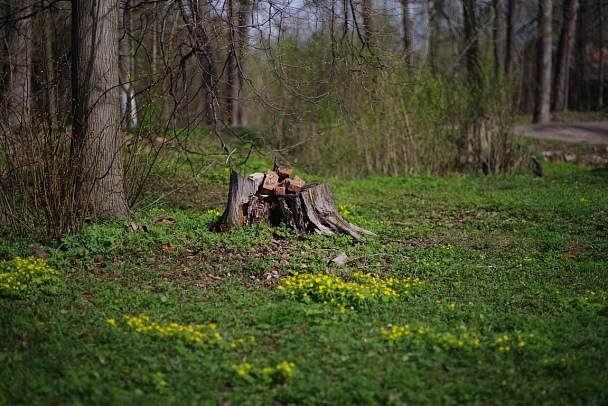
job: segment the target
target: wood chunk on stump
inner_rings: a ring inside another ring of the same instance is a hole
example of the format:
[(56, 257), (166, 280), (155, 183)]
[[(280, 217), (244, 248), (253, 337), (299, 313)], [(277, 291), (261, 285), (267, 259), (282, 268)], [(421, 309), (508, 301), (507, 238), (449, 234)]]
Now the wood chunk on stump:
[(276, 172), (268, 170), (265, 175), (265, 176), (264, 180), (260, 189), (260, 192), (264, 194), (268, 194), (272, 193), (274, 189), (278, 186), (279, 180), (279, 178)]
[(293, 170), (292, 168), (287, 168), (282, 166), (278, 168), (277, 167), (276, 172), (279, 178), (279, 181), (282, 181), (291, 177)]
[(274, 195), (280, 196), (284, 196), (286, 193), (286, 188), (284, 184), (278, 184), (273, 191)]
[(287, 190), (295, 194), (299, 194), (301, 190), (304, 186), (307, 183), (298, 176), (296, 175), (295, 174), (294, 178), (289, 180), (289, 184), (288, 185)]
[[(229, 195), (226, 209), (218, 222), (210, 228), (214, 231), (226, 231), (231, 229), (262, 222), (266, 222), (275, 227), (283, 222), (292, 222), (295, 229), (304, 234), (313, 232), (324, 235), (331, 235), (341, 233), (349, 235), (357, 242), (366, 242), (362, 235), (376, 235), (371, 232), (348, 222), (339, 214), (332, 189), (328, 183), (320, 183), (316, 181), (306, 183), (296, 175), (293, 179), (286, 178), (284, 182), (279, 185), (279, 175), (274, 171), (267, 171), (262, 185), (255, 181), (244, 177), (233, 171), (230, 177)], [(275, 160), (275, 169), (283, 167), (290, 167), (286, 161)]]

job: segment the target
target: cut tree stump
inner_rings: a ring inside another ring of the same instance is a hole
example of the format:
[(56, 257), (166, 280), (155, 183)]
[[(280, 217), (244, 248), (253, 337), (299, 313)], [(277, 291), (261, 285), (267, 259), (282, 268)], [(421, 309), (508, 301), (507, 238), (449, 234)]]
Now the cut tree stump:
[(327, 182), (321, 183), (314, 181), (306, 183), (296, 175), (292, 178), (293, 171), (289, 163), (281, 157), (276, 157), (274, 170), (263, 173), (252, 174), (247, 178), (233, 171), (231, 173), (227, 206), (222, 216), (210, 229), (214, 231), (226, 231), (262, 222), (275, 226), (283, 222), (292, 222), (295, 229), (304, 234), (315, 232), (322, 235), (347, 234), (357, 242), (366, 242), (361, 234), (376, 236), (376, 234), (348, 222), (339, 214), (332, 189)]

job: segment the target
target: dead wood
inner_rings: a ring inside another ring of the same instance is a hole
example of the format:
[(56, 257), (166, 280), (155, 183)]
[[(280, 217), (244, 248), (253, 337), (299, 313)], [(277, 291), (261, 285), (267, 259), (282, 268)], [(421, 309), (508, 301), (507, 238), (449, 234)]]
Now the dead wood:
[(214, 231), (224, 231), (262, 222), (275, 226), (283, 222), (293, 223), (294, 228), (303, 234), (315, 232), (322, 235), (345, 234), (350, 236), (357, 242), (366, 242), (361, 234), (375, 236), (375, 234), (348, 222), (339, 214), (332, 189), (328, 182), (320, 183), (316, 181), (306, 183), (297, 176), (293, 176), (293, 170), (287, 161), (280, 157), (276, 157), (274, 171), (268, 171), (264, 174), (253, 174), (248, 179), (235, 172), (231, 172), (227, 206), (221, 218), (210, 228)]

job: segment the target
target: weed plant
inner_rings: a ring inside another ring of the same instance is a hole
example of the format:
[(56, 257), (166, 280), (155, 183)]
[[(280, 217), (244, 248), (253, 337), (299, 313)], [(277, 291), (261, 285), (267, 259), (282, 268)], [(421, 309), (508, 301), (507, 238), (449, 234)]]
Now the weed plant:
[[(224, 204), (194, 190), (138, 211), (124, 223), (87, 223), (82, 233), (42, 247), (53, 256), (46, 261), (20, 260), (24, 271), (31, 265), (56, 270), (52, 280), (66, 285), (55, 292), (13, 295), (3, 289), (0, 301), (0, 404), (46, 405), (51, 404), (346, 404), (350, 405), (423, 404), (608, 404), (608, 302), (608, 178), (606, 170), (555, 163), (545, 165), (545, 178), (521, 175), (435, 177), (423, 175), (368, 178), (356, 181), (329, 179), (343, 216), (379, 234), (358, 245), (346, 236), (299, 235), (287, 224), (274, 229), (262, 224), (222, 234), (207, 231)], [(29, 241), (5, 234), (0, 246), (2, 278), (17, 265), (15, 257), (27, 258)], [(330, 261), (342, 252), (348, 257), (342, 266)]]

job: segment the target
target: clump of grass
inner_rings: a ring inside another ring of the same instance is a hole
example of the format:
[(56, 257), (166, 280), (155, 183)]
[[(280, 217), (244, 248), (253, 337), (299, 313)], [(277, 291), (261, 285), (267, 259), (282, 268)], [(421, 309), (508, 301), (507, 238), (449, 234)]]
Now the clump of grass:
[(16, 256), (13, 260), (4, 261), (0, 263), (0, 295), (3, 296), (25, 299), (33, 296), (39, 293), (46, 294), (56, 294), (65, 283), (58, 277), (57, 272), (41, 259), (37, 259), (33, 257), (25, 259)]
[(278, 287), (280, 294), (297, 301), (312, 302), (337, 306), (343, 314), (348, 310), (364, 309), (381, 303), (385, 303), (406, 296), (418, 293), (425, 282), (417, 278), (407, 278), (403, 279), (391, 278), (381, 279), (375, 276), (361, 272), (353, 274), (353, 281), (346, 281), (336, 275), (330, 275), (298, 273), (284, 279)]
[[(128, 331), (129, 330), (135, 334), (142, 334), (160, 337), (170, 337), (176, 339), (189, 341), (194, 343), (213, 344), (217, 343), (223, 340), (222, 335), (216, 331), (217, 326), (213, 323), (205, 324), (197, 324), (183, 325), (173, 322), (161, 322), (151, 321), (149, 317), (144, 314), (137, 316), (122, 315)], [(113, 318), (105, 320), (112, 326), (118, 327), (117, 321)]]

